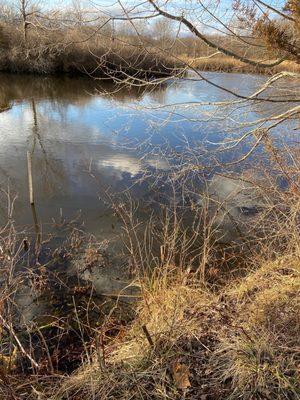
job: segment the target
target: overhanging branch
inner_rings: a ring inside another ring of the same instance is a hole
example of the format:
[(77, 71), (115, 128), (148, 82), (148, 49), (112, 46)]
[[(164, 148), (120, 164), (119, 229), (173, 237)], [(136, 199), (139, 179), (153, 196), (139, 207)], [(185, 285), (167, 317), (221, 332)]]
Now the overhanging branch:
[(176, 16), (165, 11), (158, 7), (154, 0), (148, 0), (149, 2), (161, 16), (163, 16), (169, 19), (183, 23), (190, 31), (192, 33), (210, 47), (217, 50), (223, 54), (245, 63), (256, 67), (267, 68), (271, 68), (282, 63), (287, 58), (283, 57), (277, 60), (272, 63), (264, 63), (257, 61), (255, 61), (239, 55), (231, 51), (220, 46), (213, 42), (209, 39), (196, 28), (194, 24), (193, 24), (183, 16)]

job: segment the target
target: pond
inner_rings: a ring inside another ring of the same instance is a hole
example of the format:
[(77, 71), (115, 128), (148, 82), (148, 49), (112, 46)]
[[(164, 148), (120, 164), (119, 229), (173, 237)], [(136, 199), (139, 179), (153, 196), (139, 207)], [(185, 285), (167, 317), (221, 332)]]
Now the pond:
[[(32, 152), (33, 166), (33, 181), (37, 214), (45, 232), (50, 229), (52, 223), (61, 219), (72, 220), (78, 215), (86, 230), (100, 238), (112, 238), (118, 233), (118, 225), (106, 203), (104, 193), (120, 194), (130, 187), (131, 196), (143, 203), (152, 195), (146, 178), (138, 184), (134, 184), (139, 176), (153, 175), (154, 171), (166, 171), (178, 162), (188, 149), (191, 159), (209, 165), (217, 156), (226, 161), (233, 160), (237, 152), (243, 155), (252, 142), (245, 141), (233, 151), (226, 151), (217, 155), (222, 141), (238, 137), (246, 128), (244, 124), (284, 110), (281, 103), (271, 103), (237, 102), (230, 105), (224, 104), (231, 100), (239, 100), (227, 91), (218, 89), (217, 85), (223, 85), (230, 91), (245, 94), (254, 93), (267, 78), (262, 76), (219, 73), (204, 73), (205, 77), (213, 82), (213, 86), (202, 80), (195, 80), (192, 75), (175, 82), (170, 81), (158, 86), (143, 88), (115, 86), (111, 83), (95, 81), (82, 77), (62, 76), (58, 77), (0, 74), (0, 106), (10, 108), (0, 114), (0, 182), (2, 190), (17, 194), (14, 218), (19, 225), (32, 225), (32, 216), (28, 198), (27, 151)], [(296, 139), (291, 133), (291, 124), (284, 124), (276, 140), (285, 142)], [(5, 204), (1, 204), (2, 217), (5, 214)], [(216, 108), (215, 103), (224, 103)], [(204, 103), (199, 108), (198, 102)]]

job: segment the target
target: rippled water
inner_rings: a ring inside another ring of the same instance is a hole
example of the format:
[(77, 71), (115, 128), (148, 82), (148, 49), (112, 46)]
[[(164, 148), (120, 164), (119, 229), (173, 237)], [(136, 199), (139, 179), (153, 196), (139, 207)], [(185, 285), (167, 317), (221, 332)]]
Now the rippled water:
[[(133, 88), (116, 87), (108, 83), (100, 83), (84, 78), (56, 77), (40, 77), (0, 74), (0, 106), (11, 107), (0, 115), (0, 187), (5, 190), (9, 187), (18, 197), (15, 207), (15, 218), (19, 224), (32, 224), (32, 216), (28, 200), (27, 150), (33, 153), (33, 176), (38, 219), (43, 222), (45, 231), (50, 221), (64, 217), (71, 220), (79, 211), (88, 231), (107, 238), (115, 233), (116, 227), (111, 213), (103, 200), (103, 193), (108, 190), (112, 193), (120, 193), (132, 185), (136, 177), (144, 170), (167, 170), (172, 158), (162, 157), (162, 151), (169, 154), (176, 151), (177, 156), (188, 147), (195, 150), (201, 143), (206, 150), (201, 158), (207, 157), (207, 162), (222, 139), (236, 136), (245, 129), (238, 124), (275, 113), (283, 105), (271, 105), (263, 102), (258, 106), (244, 104), (233, 107), (224, 107), (217, 112), (210, 102), (219, 102), (234, 99), (233, 95), (205, 83), (186, 79), (156, 87), (151, 87), (144, 91)], [(252, 75), (205, 73), (214, 83), (224, 85), (231, 90), (237, 90), (245, 94), (255, 90), (266, 78)], [(142, 201), (151, 195), (146, 182), (131, 189), (133, 197)], [(200, 101), (206, 103), (200, 108), (193, 104)], [(221, 156), (228, 161), (232, 154), (227, 153)], [(246, 144), (237, 151), (245, 151)], [(290, 127), (286, 126), (285, 130), (290, 132)], [(5, 203), (1, 207), (5, 213)]]

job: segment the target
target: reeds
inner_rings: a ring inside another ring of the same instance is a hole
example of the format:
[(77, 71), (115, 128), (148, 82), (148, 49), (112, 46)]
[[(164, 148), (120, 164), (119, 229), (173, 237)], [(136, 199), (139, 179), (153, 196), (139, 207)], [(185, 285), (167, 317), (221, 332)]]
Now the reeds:
[(216, 55), (213, 57), (209, 56), (207, 57), (203, 56), (203, 57), (188, 58), (182, 57), (186, 61), (194, 68), (205, 71), (224, 72), (239, 73), (268, 74), (270, 75), (284, 71), (300, 73), (300, 65), (295, 62), (290, 61), (286, 61), (274, 67), (268, 69), (256, 67), (248, 64), (243, 63), (230, 57)]

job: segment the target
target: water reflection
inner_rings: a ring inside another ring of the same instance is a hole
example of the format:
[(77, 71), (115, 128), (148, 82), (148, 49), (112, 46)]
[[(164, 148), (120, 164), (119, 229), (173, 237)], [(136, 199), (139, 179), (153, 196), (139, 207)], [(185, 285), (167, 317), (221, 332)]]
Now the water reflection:
[[(62, 213), (67, 218), (72, 218), (79, 209), (88, 229), (100, 235), (112, 235), (111, 216), (103, 199), (103, 192), (119, 193), (131, 186), (136, 176), (147, 169), (168, 170), (169, 160), (161, 155), (161, 148), (166, 152), (179, 154), (187, 145), (196, 152), (197, 144), (207, 141), (206, 148), (211, 150), (215, 147), (212, 143), (227, 137), (236, 137), (243, 129), (239, 123), (276, 111), (275, 106), (271, 109), (263, 105), (257, 110), (253, 105), (243, 108), (223, 109), (217, 114), (211, 112), (211, 106), (196, 108), (177, 107), (176, 110), (158, 107), (178, 102), (219, 101), (231, 99), (229, 95), (201, 82), (183, 81), (172, 85), (168, 84), (146, 91), (96, 82), (85, 78), (55, 77), (35, 77), (18, 75), (0, 74), (0, 104), (13, 105), (11, 109), (0, 114), (0, 182), (3, 189), (9, 183), (18, 194), (15, 217), (20, 224), (32, 224), (32, 219), (28, 197), (26, 158), (27, 150), (33, 155), (33, 177), (38, 218), (47, 223)], [(241, 85), (242, 76), (235, 74), (211, 74), (212, 79), (234, 89)], [(249, 94), (266, 78), (252, 76), (243, 85), (243, 90)], [(147, 185), (138, 185), (131, 190), (135, 199), (144, 199), (148, 194)], [(96, 181), (90, 174), (91, 169), (96, 177)]]
[(137, 87), (130, 87), (115, 85), (107, 81), (95, 81), (85, 77), (73, 77), (68, 75), (52, 76), (33, 76), (29, 75), (0, 73), (0, 104), (9, 104), (12, 102), (19, 102), (33, 98), (38, 101), (47, 100), (53, 103), (58, 103), (67, 105), (72, 104), (77, 105), (82, 107), (89, 104), (94, 99), (90, 96), (99, 93), (102, 95), (107, 94), (112, 94), (117, 101), (121, 102), (125, 102), (132, 99), (141, 100), (147, 91), (152, 93), (155, 98), (157, 92), (158, 96), (162, 96), (168, 85), (161, 85), (158, 87), (151, 87), (151, 89), (140, 89)]

